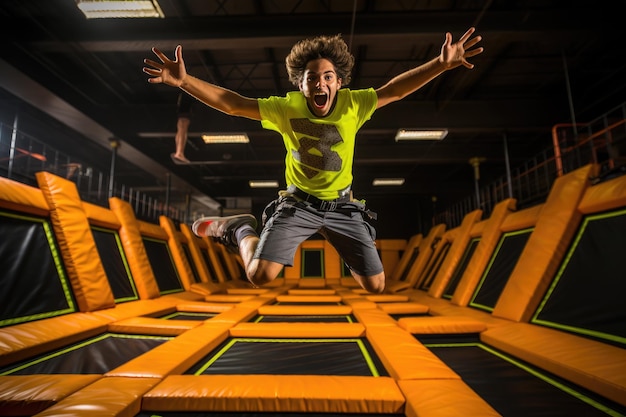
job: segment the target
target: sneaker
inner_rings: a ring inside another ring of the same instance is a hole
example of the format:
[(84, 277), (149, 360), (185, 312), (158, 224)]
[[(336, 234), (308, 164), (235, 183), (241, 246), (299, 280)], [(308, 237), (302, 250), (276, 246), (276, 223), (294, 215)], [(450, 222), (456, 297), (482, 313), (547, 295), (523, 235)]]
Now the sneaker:
[(252, 214), (242, 214), (226, 217), (203, 217), (195, 221), (192, 226), (193, 233), (201, 237), (205, 236), (214, 238), (226, 246), (236, 248), (237, 244), (234, 238), (234, 231), (243, 225), (248, 224), (256, 230), (257, 224), (257, 220)]

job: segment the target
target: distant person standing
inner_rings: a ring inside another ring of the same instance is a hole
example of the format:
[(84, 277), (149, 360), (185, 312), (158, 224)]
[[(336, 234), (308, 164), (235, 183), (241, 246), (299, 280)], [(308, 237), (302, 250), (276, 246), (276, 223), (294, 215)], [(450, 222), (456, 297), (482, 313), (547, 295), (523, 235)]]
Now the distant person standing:
[(176, 151), (170, 155), (175, 164), (189, 164), (190, 162), (185, 155), (185, 149), (188, 138), (188, 131), (191, 121), (193, 104), (194, 98), (186, 93), (182, 92), (178, 95), (177, 106), (177, 129), (175, 139)]

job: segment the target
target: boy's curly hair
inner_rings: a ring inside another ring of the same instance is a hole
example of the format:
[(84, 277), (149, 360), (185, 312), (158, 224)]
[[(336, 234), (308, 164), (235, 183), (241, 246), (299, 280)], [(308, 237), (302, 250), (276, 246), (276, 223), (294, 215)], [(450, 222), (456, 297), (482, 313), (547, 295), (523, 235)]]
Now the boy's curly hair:
[(303, 79), (307, 63), (310, 61), (323, 58), (332, 62), (335, 68), (338, 77), (342, 79), (342, 85), (348, 85), (351, 80), (351, 72), (354, 65), (354, 57), (349, 51), (347, 45), (340, 34), (329, 36), (323, 35), (308, 39), (301, 40), (293, 46), (290, 53), (285, 60), (290, 82), (295, 86), (299, 87)]

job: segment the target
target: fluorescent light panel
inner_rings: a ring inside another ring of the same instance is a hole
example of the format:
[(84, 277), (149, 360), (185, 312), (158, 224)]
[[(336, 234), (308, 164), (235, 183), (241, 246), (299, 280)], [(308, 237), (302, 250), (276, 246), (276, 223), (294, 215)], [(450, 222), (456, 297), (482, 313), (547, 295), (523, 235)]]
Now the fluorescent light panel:
[(249, 183), (249, 187), (252, 188), (278, 188), (279, 184), (278, 185), (278, 181), (272, 180), (250, 180)]
[(227, 143), (249, 143), (249, 139), (246, 133), (231, 133), (227, 134), (215, 133), (208, 133), (206, 134), (202, 134), (202, 139), (206, 144)]
[(77, 6), (83, 13), (87, 19), (98, 18), (164, 18), (164, 15), (157, 1), (158, 0), (76, 0)]
[(372, 185), (375, 186), (400, 186), (404, 184), (405, 180), (404, 178), (376, 178), (375, 180), (374, 178)]
[(406, 140), (441, 140), (445, 138), (448, 133), (447, 129), (428, 130), (406, 129), (399, 129), (395, 137), (395, 141)]

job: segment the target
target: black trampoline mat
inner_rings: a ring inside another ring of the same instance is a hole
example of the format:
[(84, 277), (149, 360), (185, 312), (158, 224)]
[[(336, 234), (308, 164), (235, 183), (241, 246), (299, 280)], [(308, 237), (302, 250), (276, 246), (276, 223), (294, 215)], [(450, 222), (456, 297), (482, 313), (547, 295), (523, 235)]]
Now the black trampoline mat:
[(131, 360), (171, 339), (171, 337), (136, 335), (127, 335), (108, 333), (98, 336), (28, 360), (0, 369), (0, 376), (5, 375), (65, 374), (103, 374)]
[(351, 338), (339, 339), (303, 339), (253, 338), (230, 338), (184, 373), (199, 375), (222, 374), (259, 374), (282, 375), (332, 375), (355, 376), (388, 376), (384, 368), (366, 339)]
[(590, 417), (611, 415), (616, 416), (625, 415), (626, 408), (609, 401), (570, 383), (502, 353), (480, 343), (464, 344), (425, 344), (429, 349), (460, 376), (466, 384), (503, 416), (509, 417), (548, 416), (554, 417), (561, 416), (565, 417), (580, 416)]

